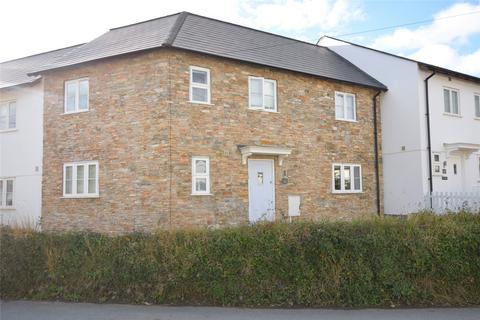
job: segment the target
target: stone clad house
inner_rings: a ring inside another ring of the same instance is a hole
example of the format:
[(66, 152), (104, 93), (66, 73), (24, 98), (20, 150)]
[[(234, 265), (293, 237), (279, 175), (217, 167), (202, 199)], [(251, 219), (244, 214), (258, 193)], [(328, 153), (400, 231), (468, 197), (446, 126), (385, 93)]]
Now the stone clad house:
[(380, 143), (379, 116), (376, 111), (377, 97), (386, 87), (329, 49), (268, 33), (184, 12), (111, 30), (92, 41), (81, 46), (52, 63), (31, 72), (44, 78), (44, 137), (42, 210), (44, 230), (84, 229), (114, 233), (185, 227), (234, 225), (262, 220), (307, 219), (349, 219), (381, 213), (381, 162), (375, 147)]
[(321, 39), (320, 44), (328, 47), (364, 70), (388, 86), (389, 90), (381, 98), (382, 130), (382, 154), (384, 198), (384, 214), (406, 214), (423, 210), (432, 210), (437, 213), (467, 209), (474, 212), (480, 209), (480, 78), (363, 46), (353, 43), (325, 36)]

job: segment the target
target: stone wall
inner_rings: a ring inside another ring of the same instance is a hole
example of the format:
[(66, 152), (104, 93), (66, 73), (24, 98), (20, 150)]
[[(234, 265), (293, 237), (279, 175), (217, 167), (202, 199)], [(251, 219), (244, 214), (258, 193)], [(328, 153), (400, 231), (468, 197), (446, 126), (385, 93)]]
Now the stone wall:
[[(248, 165), (242, 164), (238, 145), (269, 145), (292, 148), (292, 153), (280, 167), (275, 159), (276, 221), (287, 216), (288, 195), (301, 195), (301, 219), (348, 219), (376, 214), (372, 100), (375, 90), (281, 70), (178, 50), (163, 49), (115, 58), (48, 73), (45, 77), (45, 86), (43, 214), (45, 229), (88, 229), (112, 233), (160, 228), (234, 225), (248, 222)], [(62, 199), (62, 163), (78, 160), (98, 160), (100, 169), (100, 197), (91, 199)], [(277, 113), (248, 109), (248, 76), (258, 76), (277, 80)], [(354, 194), (332, 194), (332, 166), (333, 162), (362, 164), (363, 193)], [(87, 76), (90, 80), (90, 111), (76, 114), (63, 115), (64, 81)], [(197, 66), (210, 69), (211, 81), (211, 105), (189, 103), (189, 66)], [(191, 156), (210, 156), (211, 195), (191, 195)], [(357, 103), (357, 122), (335, 121), (334, 91), (355, 93)], [(289, 184), (279, 183), (285, 169), (288, 173)]]

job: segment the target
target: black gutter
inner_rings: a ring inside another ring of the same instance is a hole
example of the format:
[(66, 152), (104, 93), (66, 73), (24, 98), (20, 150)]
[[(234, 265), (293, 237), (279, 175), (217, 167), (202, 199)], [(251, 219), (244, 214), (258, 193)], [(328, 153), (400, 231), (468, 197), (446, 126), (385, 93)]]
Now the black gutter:
[(431, 129), (430, 122), (429, 93), (428, 80), (433, 77), (436, 73), (436, 71), (433, 71), (425, 80), (424, 78), (425, 86), (426, 112), (425, 117), (426, 115), (427, 131), (427, 142), (428, 160), (429, 174), (428, 178), (429, 182), (430, 202), (430, 206), (431, 210), (433, 208), (433, 204), (431, 195), (433, 191), (433, 187), (432, 166), (431, 141)]
[(377, 97), (380, 95), (381, 91), (379, 91), (374, 95), (373, 100), (373, 119), (374, 125), (373, 123), (374, 135), (374, 145), (375, 165), (375, 169), (376, 191), (376, 197), (377, 215), (381, 216), (381, 207), (380, 192), (379, 169), (379, 163), (378, 142), (378, 138), (377, 115)]

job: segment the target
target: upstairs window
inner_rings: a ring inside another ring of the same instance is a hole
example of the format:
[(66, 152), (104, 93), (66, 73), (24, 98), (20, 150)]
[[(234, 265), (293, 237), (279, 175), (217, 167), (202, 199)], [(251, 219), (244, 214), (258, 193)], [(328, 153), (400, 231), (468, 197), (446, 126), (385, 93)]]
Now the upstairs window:
[(64, 113), (73, 113), (85, 111), (89, 109), (89, 79), (76, 79), (78, 80), (65, 81), (65, 103)]
[(210, 190), (209, 159), (208, 157), (202, 157), (196, 156), (192, 158), (192, 195), (201, 195), (210, 194)]
[(14, 207), (14, 179), (12, 178), (0, 178), (0, 208), (5, 209), (10, 209)]
[(480, 95), (474, 95), (475, 114), (476, 119), (477, 118), (480, 118)]
[(95, 197), (99, 195), (98, 184), (98, 162), (94, 161), (95, 162), (88, 162), (68, 163), (64, 165), (64, 184), (63, 193), (64, 197)]
[(16, 129), (16, 105), (15, 101), (12, 101), (8, 102), (4, 102), (0, 103), (0, 131), (3, 131)]
[(190, 102), (204, 104), (210, 104), (211, 100), (210, 89), (210, 70), (208, 69), (197, 67), (190, 67)]
[(354, 164), (334, 164), (333, 167), (333, 189), (332, 187), (334, 193), (355, 193), (362, 192), (362, 179), (361, 166)]
[(355, 95), (347, 93), (339, 92), (335, 92), (335, 117), (337, 120), (352, 121), (356, 121), (356, 102)]
[(260, 78), (262, 77), (249, 77), (249, 108), (273, 112), (277, 111), (276, 81), (275, 80)]
[(458, 91), (459, 90), (443, 88), (444, 98), (444, 112), (448, 114), (458, 115), (460, 114), (459, 105), (459, 96)]

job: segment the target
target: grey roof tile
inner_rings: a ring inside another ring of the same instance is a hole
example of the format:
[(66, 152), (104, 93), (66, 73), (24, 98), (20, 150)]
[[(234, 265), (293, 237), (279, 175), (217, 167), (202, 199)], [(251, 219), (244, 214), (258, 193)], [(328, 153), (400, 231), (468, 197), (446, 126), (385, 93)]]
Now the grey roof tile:
[(81, 45), (74, 46), (38, 54), (26, 57), (8, 61), (0, 63), (0, 88), (4, 88), (22, 84), (30, 83), (36, 81), (40, 76), (30, 76), (27, 74), (42, 66), (48, 65), (52, 63)]
[(32, 74), (48, 70), (133, 52), (162, 47), (171, 47), (278, 68), (379, 89), (387, 89), (384, 85), (351, 63), (327, 48), (269, 33), (185, 12), (114, 29), (62, 57), (50, 65), (33, 70)]
[(220, 56), (308, 74), (348, 82), (384, 89), (385, 86), (337, 54), (327, 48), (304, 42), (240, 26), (195, 15), (189, 14), (186, 18), (175, 39), (172, 44), (173, 47)]
[(95, 60), (143, 50), (160, 47), (165, 43), (177, 19), (178, 14), (131, 25), (124, 27), (112, 29), (99, 37), (85, 44), (76, 50), (54, 62), (46, 68), (38, 68), (39, 71), (58, 68)]

